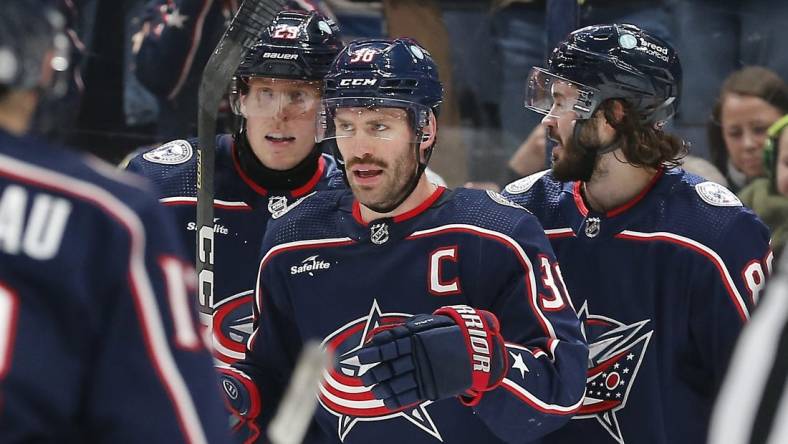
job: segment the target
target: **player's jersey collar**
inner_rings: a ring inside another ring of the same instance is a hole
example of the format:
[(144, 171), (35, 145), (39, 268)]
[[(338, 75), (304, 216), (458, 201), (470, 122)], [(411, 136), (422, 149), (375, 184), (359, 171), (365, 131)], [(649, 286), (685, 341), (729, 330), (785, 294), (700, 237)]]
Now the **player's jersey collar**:
[[(251, 151), (251, 147), (246, 149), (242, 142), (233, 141), (231, 148), (231, 154), (234, 167), (238, 175), (248, 187), (256, 193), (265, 197), (275, 190), (287, 190), (292, 198), (299, 198), (314, 190), (326, 171), (326, 162), (317, 148), (298, 165), (292, 169), (284, 172), (274, 171), (264, 167), (254, 156), (251, 152), (246, 154), (245, 150)], [(281, 175), (279, 179), (272, 176)]]
[[(391, 218), (392, 223), (399, 223), (414, 218), (425, 211), (437, 201), (446, 190), (446, 187), (438, 186), (434, 192), (418, 206), (409, 211)], [(360, 209), (360, 203), (354, 198), (352, 206), (352, 213), (353, 217), (357, 223), (363, 226), (369, 225), (370, 223), (363, 220)]]
[[(634, 207), (648, 195), (663, 176), (665, 171), (664, 167), (660, 167), (646, 186), (637, 195), (627, 202), (607, 212), (603, 215), (607, 218), (612, 218), (623, 214)], [(587, 217), (592, 212), (588, 207), (585, 202), (582, 195), (582, 184), (579, 180), (572, 184), (572, 195), (577, 209), (583, 217)]]

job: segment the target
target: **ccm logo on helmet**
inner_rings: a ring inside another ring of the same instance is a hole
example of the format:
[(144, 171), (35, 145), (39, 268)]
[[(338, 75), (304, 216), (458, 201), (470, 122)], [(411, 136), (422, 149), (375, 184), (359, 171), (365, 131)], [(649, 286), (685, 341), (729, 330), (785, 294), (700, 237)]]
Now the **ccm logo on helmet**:
[(339, 83), (340, 86), (373, 86), (377, 83), (377, 79), (342, 79)]
[(265, 58), (273, 59), (294, 60), (298, 58), (298, 54), (287, 54), (271, 52), (265, 52), (262, 57)]

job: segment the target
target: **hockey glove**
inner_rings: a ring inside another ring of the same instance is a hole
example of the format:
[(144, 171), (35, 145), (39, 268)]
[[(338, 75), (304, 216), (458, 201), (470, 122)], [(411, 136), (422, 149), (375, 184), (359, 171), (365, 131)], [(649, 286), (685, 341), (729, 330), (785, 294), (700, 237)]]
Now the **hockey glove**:
[(458, 395), (465, 405), (474, 405), (479, 402), (483, 393), (498, 387), (508, 368), (508, 358), (497, 318), (492, 313), (466, 306), (460, 305), (439, 308), (433, 315), (416, 315), (406, 321), (379, 332), (358, 353), (360, 364), (377, 364), (361, 376), (362, 382), (368, 387), (373, 386), (372, 391), (376, 398), (383, 400), (387, 408), (394, 410), (426, 400), (439, 400)]

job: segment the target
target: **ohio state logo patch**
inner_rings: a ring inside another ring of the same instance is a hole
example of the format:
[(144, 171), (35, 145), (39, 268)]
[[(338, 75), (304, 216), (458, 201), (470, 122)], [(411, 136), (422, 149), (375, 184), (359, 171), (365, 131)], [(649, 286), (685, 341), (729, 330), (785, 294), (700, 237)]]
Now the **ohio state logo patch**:
[(167, 143), (143, 154), (143, 159), (155, 163), (169, 165), (174, 165), (183, 163), (189, 160), (193, 155), (193, 147), (185, 140), (176, 140)]
[(363, 385), (360, 377), (376, 364), (360, 364), (356, 354), (369, 338), (376, 327), (403, 322), (411, 314), (397, 313), (382, 313), (375, 299), (367, 315), (352, 321), (333, 332), (323, 341), (322, 346), (334, 355), (335, 366), (326, 372), (320, 388), (319, 401), (323, 408), (338, 418), (338, 438), (343, 441), (359, 421), (383, 421), (401, 417), (409, 421), (416, 427), (440, 441), (443, 440), (426, 408), (433, 401), (425, 401), (415, 406), (411, 405), (398, 410), (392, 410), (386, 407), (382, 401), (376, 399), (371, 391)]
[(504, 190), (511, 194), (521, 194), (526, 192), (543, 176), (551, 170), (548, 169), (528, 176), (513, 182), (507, 185)]
[(695, 189), (702, 200), (711, 205), (724, 207), (727, 206), (731, 206), (735, 207), (742, 206), (742, 203), (736, 195), (725, 187), (714, 182), (708, 181), (695, 185)]
[(631, 389), (634, 384), (653, 332), (644, 328), (651, 321), (647, 319), (628, 325), (607, 317), (589, 314), (587, 300), (578, 312), (578, 316), (582, 323), (589, 345), (589, 367), (587, 371), (587, 380), (586, 393), (582, 406), (572, 420), (596, 419), (607, 432), (620, 444), (625, 444), (625, 440), (620, 430), (616, 414), (620, 410), (625, 408)]

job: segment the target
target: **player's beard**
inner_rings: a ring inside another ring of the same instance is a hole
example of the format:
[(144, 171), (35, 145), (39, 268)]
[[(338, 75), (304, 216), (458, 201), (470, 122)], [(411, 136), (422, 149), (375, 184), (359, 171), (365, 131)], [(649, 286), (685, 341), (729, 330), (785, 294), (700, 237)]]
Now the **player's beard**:
[(552, 171), (553, 177), (560, 181), (581, 181), (586, 182), (590, 180), (597, 164), (598, 152), (603, 146), (596, 128), (589, 121), (576, 121), (576, 137), (572, 136), (567, 140), (562, 140), (548, 127), (548, 137), (561, 143), (561, 157), (553, 156)]
[(359, 202), (368, 208), (378, 213), (387, 213), (392, 211), (403, 202), (412, 191), (412, 182), (418, 171), (418, 166), (411, 150), (408, 150), (406, 154), (394, 160), (392, 165), (380, 159), (375, 158), (368, 154), (361, 158), (354, 158), (346, 163), (346, 171), (351, 171), (351, 167), (357, 163), (369, 164), (377, 166), (383, 170), (384, 180), (378, 185), (372, 188), (358, 185), (352, 177), (348, 181), (353, 192)]

